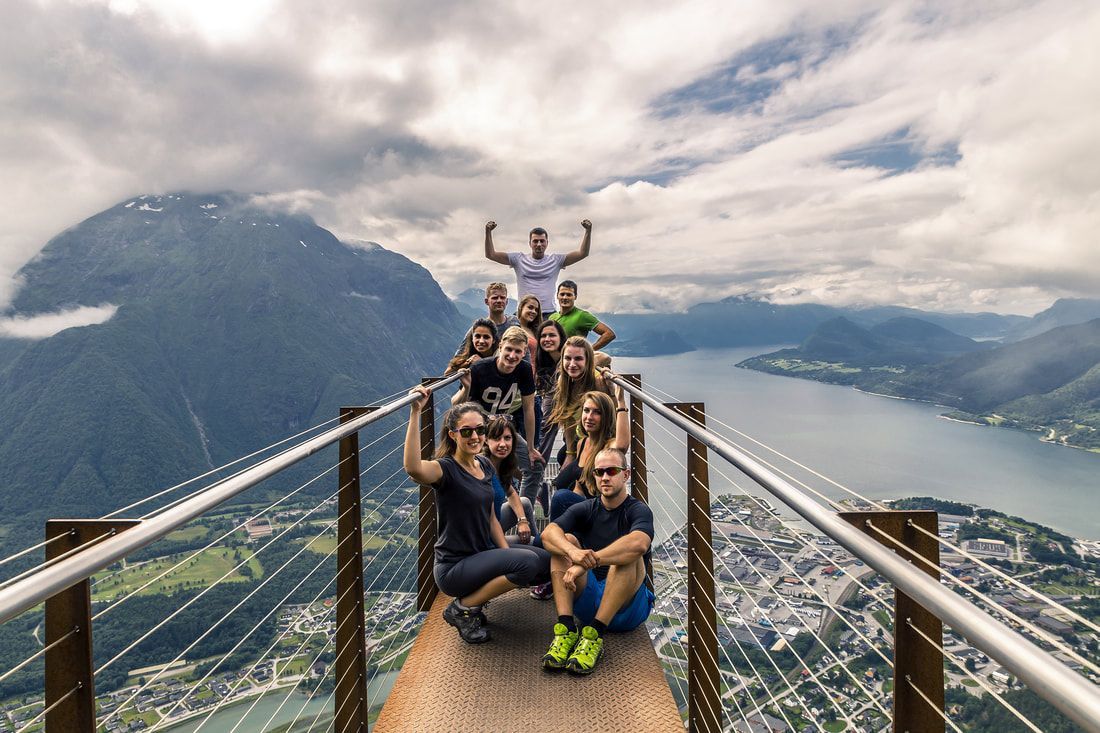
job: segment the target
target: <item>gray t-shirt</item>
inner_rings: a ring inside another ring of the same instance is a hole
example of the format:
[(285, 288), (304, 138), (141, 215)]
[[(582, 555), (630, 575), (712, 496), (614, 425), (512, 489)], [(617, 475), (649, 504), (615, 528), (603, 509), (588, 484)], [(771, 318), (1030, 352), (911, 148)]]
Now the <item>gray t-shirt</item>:
[(560, 272), (565, 267), (564, 262), (567, 255), (559, 253), (546, 254), (540, 259), (533, 258), (529, 253), (511, 252), (508, 256), (509, 265), (515, 270), (517, 281), (517, 298), (522, 299), (525, 295), (532, 294), (538, 297), (543, 313), (556, 311), (555, 297), (557, 280)]
[(490, 532), (490, 517), (493, 513), (493, 496), (492, 478), (495, 472), (489, 460), (481, 455), (476, 457), (485, 478), (477, 479), (458, 464), (452, 456), (444, 456), (438, 462), (443, 474), (440, 480), (432, 484), (437, 510), (438, 537), (435, 546), (435, 559), (437, 564), (452, 564), (466, 557), (495, 547)]

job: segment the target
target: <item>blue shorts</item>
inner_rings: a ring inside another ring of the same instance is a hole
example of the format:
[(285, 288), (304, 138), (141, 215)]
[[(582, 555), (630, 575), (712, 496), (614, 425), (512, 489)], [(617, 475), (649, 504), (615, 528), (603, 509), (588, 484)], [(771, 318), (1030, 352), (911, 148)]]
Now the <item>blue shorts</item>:
[[(607, 627), (609, 631), (623, 632), (635, 629), (647, 619), (653, 608), (655, 597), (644, 581), (633, 598), (621, 609), (615, 615)], [(585, 587), (581, 595), (574, 599), (573, 613), (585, 625), (594, 620), (604, 593), (605, 581), (597, 578), (592, 570), (589, 570)]]

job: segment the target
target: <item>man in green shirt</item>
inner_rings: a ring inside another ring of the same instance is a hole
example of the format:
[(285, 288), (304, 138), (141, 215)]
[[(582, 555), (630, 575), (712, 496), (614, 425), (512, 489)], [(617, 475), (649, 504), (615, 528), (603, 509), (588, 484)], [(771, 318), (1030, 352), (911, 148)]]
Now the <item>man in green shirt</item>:
[(578, 335), (587, 338), (588, 334), (593, 331), (598, 335), (598, 339), (593, 345), (593, 350), (599, 350), (615, 339), (616, 335), (613, 330), (588, 311), (575, 307), (575, 303), (577, 292), (577, 284), (569, 279), (560, 283), (557, 291), (558, 311), (550, 316), (550, 319), (559, 322), (563, 328), (567, 337)]

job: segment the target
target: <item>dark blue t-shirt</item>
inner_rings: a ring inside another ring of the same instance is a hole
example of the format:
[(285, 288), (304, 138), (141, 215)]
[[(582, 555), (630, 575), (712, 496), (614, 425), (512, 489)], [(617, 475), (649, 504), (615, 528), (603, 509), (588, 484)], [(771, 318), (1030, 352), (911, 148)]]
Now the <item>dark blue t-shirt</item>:
[(476, 456), (484, 477), (477, 479), (458, 464), (453, 457), (446, 456), (438, 460), (442, 473), (441, 479), (432, 485), (437, 509), (438, 537), (435, 546), (435, 561), (440, 564), (452, 564), (470, 555), (495, 547), (490, 531), (490, 518), (492, 510), (494, 492), (492, 483), (495, 473), (490, 460), (482, 456)]
[[(613, 510), (605, 509), (600, 497), (582, 501), (570, 507), (554, 521), (564, 532), (573, 534), (580, 541), (582, 548), (598, 551), (633, 531), (644, 531), (652, 540), (654, 536), (653, 512), (645, 503), (628, 495), (624, 502)], [(592, 571), (601, 581), (607, 577), (608, 567), (600, 566)], [(644, 556), (648, 564), (650, 556), (650, 550)]]
[(481, 359), (470, 367), (470, 380), (469, 399), (480, 404), (490, 414), (512, 414), (518, 412), (522, 406), (522, 397), (535, 394), (534, 379), (530, 365), (526, 360), (521, 361), (510, 374), (502, 374), (497, 367), (497, 359)]

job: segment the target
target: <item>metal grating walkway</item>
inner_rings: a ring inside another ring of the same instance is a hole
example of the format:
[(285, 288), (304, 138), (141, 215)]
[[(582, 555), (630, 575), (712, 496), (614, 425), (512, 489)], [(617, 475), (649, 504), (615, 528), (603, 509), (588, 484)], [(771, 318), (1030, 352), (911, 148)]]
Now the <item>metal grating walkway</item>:
[(555, 615), (552, 601), (534, 601), (523, 589), (493, 600), (487, 610), (493, 641), (479, 646), (466, 645), (440, 615), (451, 598), (439, 595), (372, 730), (376, 733), (446, 733), (485, 732), (610, 733), (614, 732), (683, 733), (685, 728), (644, 625), (631, 633), (606, 635), (604, 656), (595, 672), (587, 678), (542, 671), (538, 662), (551, 641)]

